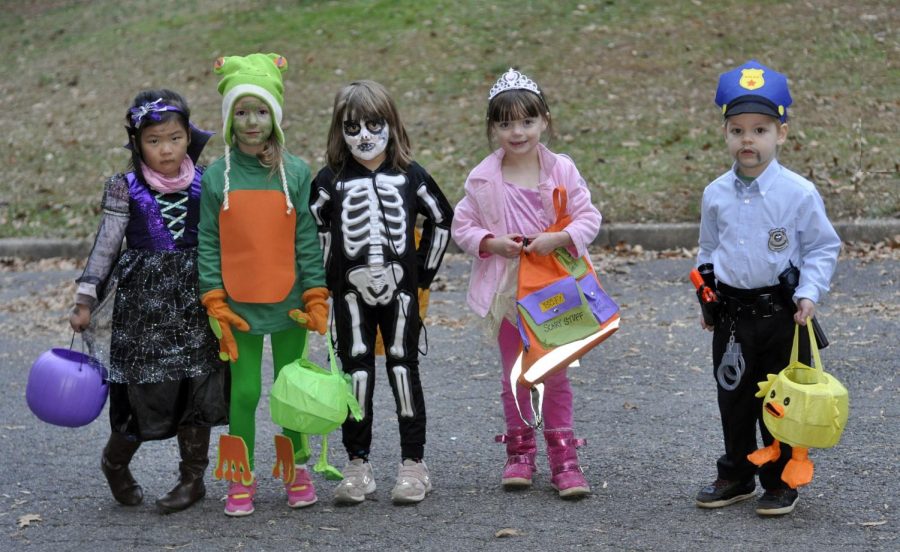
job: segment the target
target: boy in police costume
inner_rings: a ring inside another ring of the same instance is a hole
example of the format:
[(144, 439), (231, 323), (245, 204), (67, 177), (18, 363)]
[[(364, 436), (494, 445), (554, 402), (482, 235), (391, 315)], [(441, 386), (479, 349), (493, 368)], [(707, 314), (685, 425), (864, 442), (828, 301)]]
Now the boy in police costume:
[[(795, 323), (804, 325), (828, 290), (840, 248), (840, 240), (827, 217), (821, 197), (811, 182), (780, 165), (776, 158), (778, 147), (784, 144), (788, 133), (787, 108), (792, 103), (786, 77), (752, 60), (720, 76), (715, 102), (723, 111), (725, 144), (734, 161), (730, 170), (709, 184), (703, 192), (697, 265), (713, 264), (721, 307), (712, 326), (701, 319), (702, 328), (713, 331), (713, 364), (717, 371), (727, 370), (717, 374), (718, 403), (723, 425), (725, 452), (717, 461), (717, 480), (699, 491), (695, 502), (701, 508), (720, 508), (755, 496), (757, 468), (746, 456), (757, 449), (756, 426), (760, 428), (764, 445), (774, 441), (761, 419), (761, 399), (755, 397), (757, 382), (765, 380), (768, 373), (777, 373), (789, 363)], [(757, 469), (763, 492), (755, 511), (762, 516), (782, 515), (792, 512), (799, 495), (779, 478), (785, 464), (791, 456), (790, 446), (783, 444), (780, 459)], [(790, 305), (779, 287), (779, 275), (792, 266), (799, 267), (801, 274)], [(809, 346), (801, 339), (800, 360), (809, 364)]]

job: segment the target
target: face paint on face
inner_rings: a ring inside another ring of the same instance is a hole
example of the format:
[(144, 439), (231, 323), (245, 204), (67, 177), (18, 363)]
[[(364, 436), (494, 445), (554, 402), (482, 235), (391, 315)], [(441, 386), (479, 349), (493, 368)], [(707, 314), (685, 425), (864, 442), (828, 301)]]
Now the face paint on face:
[(364, 161), (372, 161), (383, 154), (387, 146), (389, 138), (389, 125), (382, 119), (369, 121), (364, 120), (344, 120), (343, 125), (343, 137), (353, 156)]
[(240, 150), (248, 154), (257, 154), (263, 150), (273, 131), (273, 119), (268, 105), (260, 99), (253, 96), (244, 96), (236, 101), (233, 108), (232, 128)]

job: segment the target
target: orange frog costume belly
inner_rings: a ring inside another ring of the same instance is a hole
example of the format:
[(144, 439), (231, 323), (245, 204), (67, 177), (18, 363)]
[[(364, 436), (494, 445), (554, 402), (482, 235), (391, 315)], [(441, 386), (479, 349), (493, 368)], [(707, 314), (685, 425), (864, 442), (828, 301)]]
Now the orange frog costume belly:
[(235, 301), (245, 303), (279, 303), (285, 300), (296, 282), (294, 242), (296, 231), (296, 216), (285, 213), (283, 192), (272, 190), (239, 190), (231, 193), (229, 211), (221, 211), (219, 215), (222, 277), (227, 294)]

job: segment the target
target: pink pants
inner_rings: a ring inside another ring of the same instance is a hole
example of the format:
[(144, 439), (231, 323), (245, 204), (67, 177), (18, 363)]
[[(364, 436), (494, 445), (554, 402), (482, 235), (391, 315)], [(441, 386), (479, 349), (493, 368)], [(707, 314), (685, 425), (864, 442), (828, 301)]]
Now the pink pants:
[[(501, 395), (507, 430), (523, 428), (527, 426), (520, 416), (513, 396), (509, 377), (521, 346), (521, 339), (518, 328), (504, 319), (499, 330), (498, 342), (503, 370)], [(543, 412), (545, 430), (573, 429), (573, 414), (572, 391), (567, 375), (567, 370), (563, 369), (555, 373), (544, 381), (545, 389)], [(523, 415), (531, 420), (530, 390), (517, 382), (517, 398)]]

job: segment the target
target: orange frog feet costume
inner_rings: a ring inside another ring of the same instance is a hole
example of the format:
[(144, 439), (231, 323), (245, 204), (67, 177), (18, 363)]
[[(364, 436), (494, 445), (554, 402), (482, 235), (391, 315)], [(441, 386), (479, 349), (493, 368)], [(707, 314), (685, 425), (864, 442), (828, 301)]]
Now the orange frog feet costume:
[[(217, 90), (222, 94), (223, 134), (226, 144), (225, 155), (214, 162), (204, 176), (199, 231), (200, 287), (210, 322), (220, 342), (221, 357), (230, 360), (232, 377), (229, 434), (221, 436), (216, 477), (230, 482), (225, 512), (229, 517), (253, 514), (257, 480), (254, 476), (255, 416), (262, 390), (261, 371), (264, 337), (270, 335), (275, 378), (284, 366), (304, 356), (308, 328), (323, 334), (326, 328), (329, 308), (321, 250), (318, 243), (315, 224), (308, 210), (311, 176), (308, 164), (284, 149), (284, 136), (281, 128), (283, 97), (282, 72), (287, 69), (287, 59), (274, 53), (220, 58), (213, 69), (222, 77)], [(275, 440), (277, 460), (273, 474), (284, 481), (288, 505), (294, 509), (313, 504), (317, 497), (305, 465), (309, 458), (309, 446), (305, 435), (286, 429)]]

